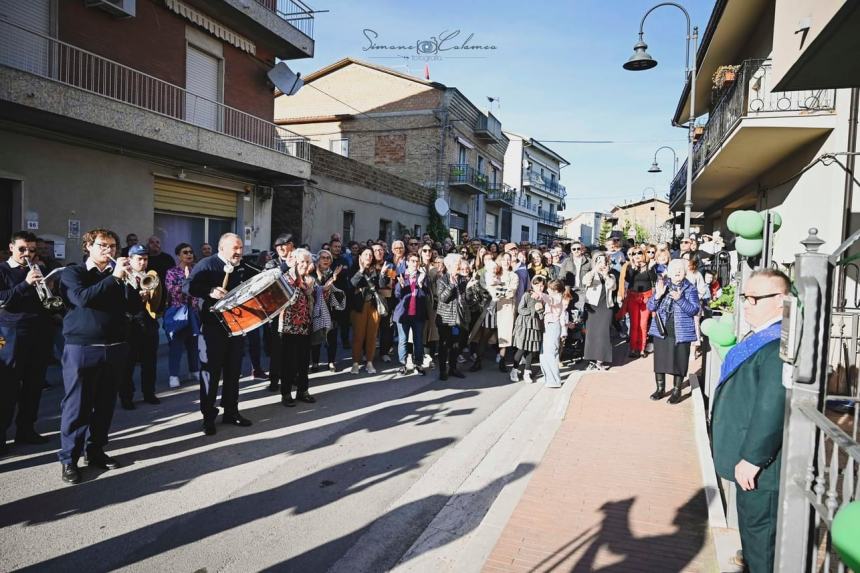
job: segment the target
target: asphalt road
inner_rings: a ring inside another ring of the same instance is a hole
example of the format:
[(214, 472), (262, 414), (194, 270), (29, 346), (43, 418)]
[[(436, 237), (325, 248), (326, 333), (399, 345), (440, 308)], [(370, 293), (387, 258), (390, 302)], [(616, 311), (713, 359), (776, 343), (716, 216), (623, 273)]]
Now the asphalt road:
[[(558, 396), (559, 391), (512, 383), (488, 361), (484, 371), (441, 383), (434, 370), (423, 376), (396, 377), (393, 367), (375, 376), (319, 373), (312, 376), (311, 388), (319, 402), (287, 409), (266, 388), (267, 382), (244, 379), (241, 385), (241, 412), (255, 422), (249, 429), (219, 425), (216, 437), (202, 435), (195, 385), (160, 392), (162, 405), (139, 404), (135, 411), (116, 410), (108, 451), (125, 465), (116, 471), (83, 468), (83, 482), (73, 487), (62, 483), (56, 455), (60, 384), (45, 390), (39, 430), (53, 437), (49, 445), (17, 447), (0, 464), (0, 570), (167, 571), (382, 571), (420, 556), (426, 543), (412, 547), (493, 447), (497, 447), (509, 425), (535, 396)], [(504, 485), (528, 476), (533, 466), (508, 457), (494, 464), (487, 477), (466, 499), (479, 499), (484, 512)], [(549, 406), (536, 404), (538, 417)], [(452, 513), (454, 521), (469, 522)], [(505, 448), (522, 448), (513, 442)]]

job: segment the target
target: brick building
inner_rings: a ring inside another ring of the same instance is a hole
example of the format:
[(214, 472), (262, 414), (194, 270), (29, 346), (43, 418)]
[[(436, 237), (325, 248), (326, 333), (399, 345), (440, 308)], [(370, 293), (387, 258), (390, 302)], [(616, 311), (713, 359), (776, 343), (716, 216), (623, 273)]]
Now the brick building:
[(255, 0), (27, 0), (0, 0), (0, 235), (8, 236), (10, 229), (29, 227), (53, 242), (57, 255), (78, 261), (80, 231), (100, 225), (121, 233), (158, 234), (169, 254), (178, 242), (212, 242), (224, 231), (237, 231), (246, 238), (246, 247), (268, 248), (272, 190), (310, 178), (309, 146), (302, 138), (273, 123), (273, 88), (265, 76), (277, 59), (293, 59), (313, 56), (312, 12), (297, 0)]
[(668, 201), (657, 198), (650, 198), (615, 206), (610, 212), (610, 218), (615, 219), (620, 230), (630, 225), (634, 230), (637, 225), (642, 227), (653, 241), (664, 241), (669, 239), (666, 223), (671, 220), (672, 216), (669, 209)]
[(435, 191), (450, 204), (449, 225), (456, 239), (463, 230), (474, 236), (493, 238), (509, 237), (510, 231), (511, 192), (503, 185), (502, 174), (508, 138), (502, 133), (500, 122), (491, 114), (482, 112), (457, 89), (401, 73), (391, 69), (350, 58), (346, 58), (305, 76), (306, 87), (295, 96), (275, 98), (275, 122), (308, 138), (312, 144), (374, 167)]

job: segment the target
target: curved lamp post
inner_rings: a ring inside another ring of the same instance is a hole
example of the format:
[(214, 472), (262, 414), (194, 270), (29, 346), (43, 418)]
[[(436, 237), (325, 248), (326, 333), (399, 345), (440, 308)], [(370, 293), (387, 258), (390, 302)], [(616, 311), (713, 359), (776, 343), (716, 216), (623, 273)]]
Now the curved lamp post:
[(657, 156), (658, 152), (665, 149), (671, 151), (673, 155), (673, 174), (677, 172), (677, 156), (676, 152), (673, 147), (667, 146), (663, 146), (655, 150), (654, 157), (651, 167), (648, 170), (649, 173), (662, 173), (662, 170), (657, 162)]
[[(695, 98), (696, 68), (695, 53), (691, 63), (690, 52), (690, 42), (694, 44), (693, 50), (696, 51), (696, 44), (698, 37), (698, 27), (691, 27), (690, 13), (681, 5), (674, 2), (662, 2), (649, 9), (641, 19), (639, 33), (639, 40), (634, 46), (634, 53), (623, 66), (626, 70), (635, 71), (647, 70), (656, 66), (657, 62), (647, 52), (648, 47), (644, 40), (644, 24), (647, 17), (656, 9), (663, 6), (673, 6), (681, 10), (685, 14), (687, 27), (686, 46), (686, 68), (685, 75), (690, 78), (690, 115), (688, 123), (688, 142), (687, 181), (684, 206), (684, 233), (689, 236), (692, 205), (692, 198), (693, 150), (695, 122)], [(652, 168), (656, 166), (656, 155)]]

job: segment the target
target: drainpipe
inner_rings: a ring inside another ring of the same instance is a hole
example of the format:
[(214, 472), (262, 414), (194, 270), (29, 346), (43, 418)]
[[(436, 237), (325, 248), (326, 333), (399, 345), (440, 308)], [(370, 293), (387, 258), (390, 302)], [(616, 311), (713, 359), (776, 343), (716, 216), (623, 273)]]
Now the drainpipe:
[[(853, 206), (853, 199), (855, 156), (857, 146), (858, 116), (858, 103), (860, 103), (860, 88), (851, 88), (848, 125), (848, 136), (845, 179), (843, 197), (843, 211), (844, 215), (841, 241), (845, 241), (851, 235), (851, 210)], [(844, 306), (845, 302), (846, 274), (840, 269), (836, 298), (837, 304)]]

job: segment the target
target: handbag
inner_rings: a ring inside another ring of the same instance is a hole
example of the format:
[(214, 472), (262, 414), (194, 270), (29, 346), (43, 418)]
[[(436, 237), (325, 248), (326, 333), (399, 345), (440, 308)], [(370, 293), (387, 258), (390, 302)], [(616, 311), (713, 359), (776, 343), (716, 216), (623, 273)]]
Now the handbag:
[(163, 320), (163, 327), (166, 333), (170, 335), (186, 328), (190, 321), (188, 305), (183, 305), (179, 306), (172, 306), (166, 309)]
[(373, 292), (376, 303), (378, 315), (382, 318), (389, 316), (389, 309), (387, 304), (384, 298), (376, 291)]
[(667, 335), (667, 330), (664, 322), (659, 312), (659, 307), (654, 313), (654, 318), (657, 330), (660, 336), (664, 339)]

